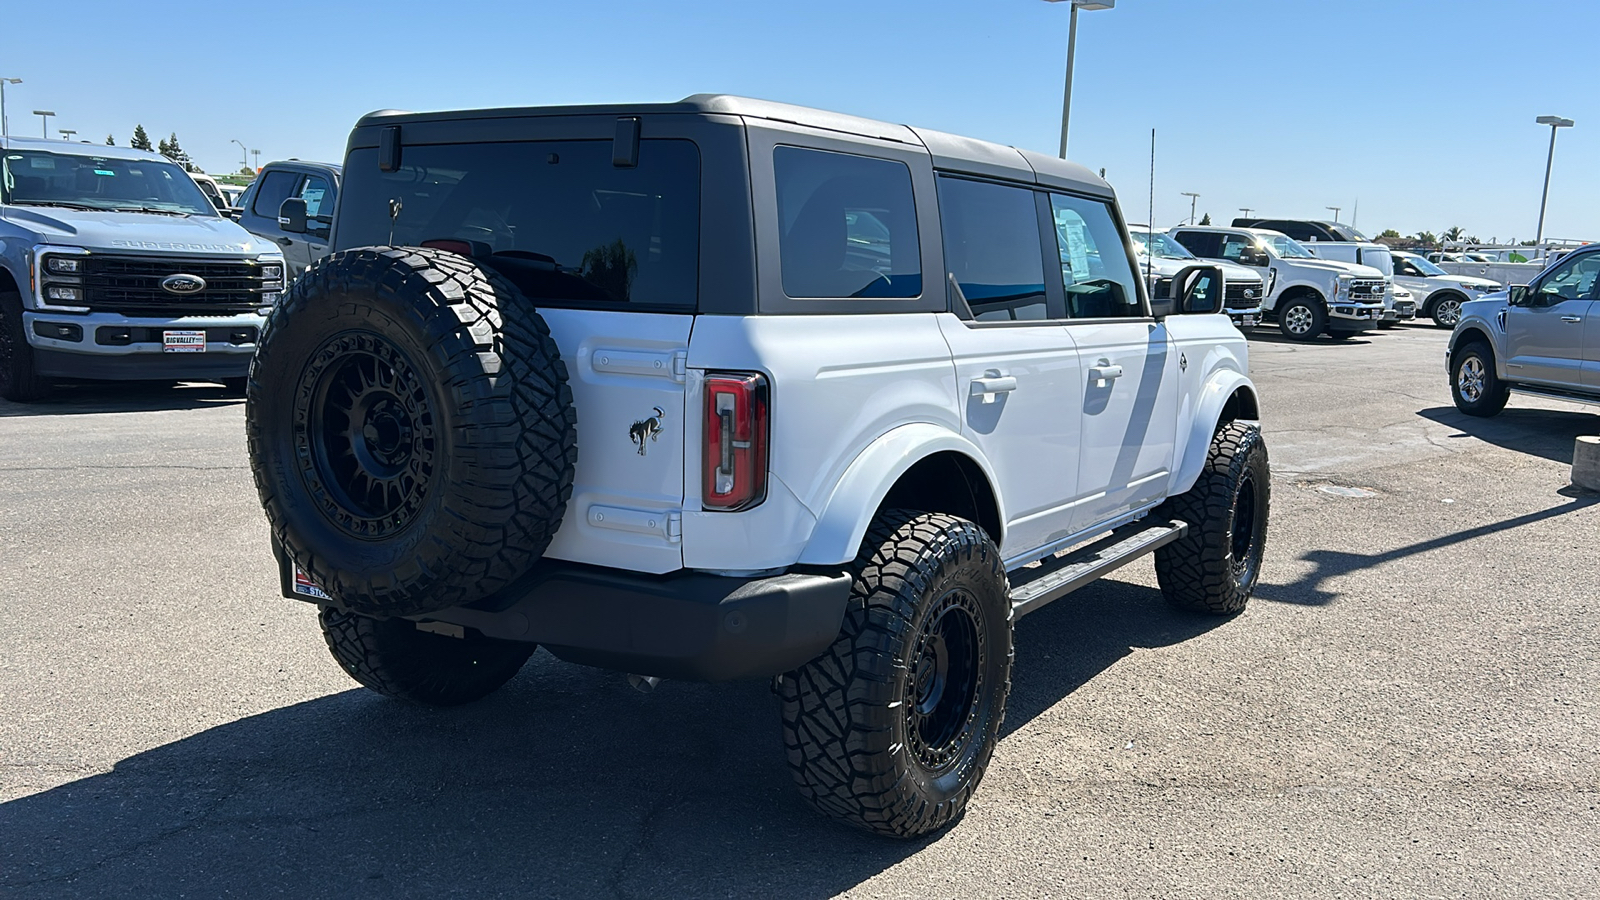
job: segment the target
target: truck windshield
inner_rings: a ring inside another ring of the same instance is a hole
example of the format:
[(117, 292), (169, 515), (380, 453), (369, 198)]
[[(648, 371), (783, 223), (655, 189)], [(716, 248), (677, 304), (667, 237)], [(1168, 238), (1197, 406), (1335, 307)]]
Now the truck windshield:
[(1425, 276), (1443, 276), (1449, 273), (1420, 255), (1408, 254), (1402, 257)]
[(1134, 230), (1129, 233), (1136, 239), (1138, 252), (1158, 258), (1191, 260), (1197, 258), (1165, 233)]
[(0, 180), (0, 203), (6, 204), (183, 215), (216, 216), (216, 210), (184, 170), (172, 163), (140, 159), (123, 159), (25, 149), (7, 149), (3, 156), (3, 176)]
[(1259, 238), (1276, 256), (1284, 258), (1315, 258), (1312, 254), (1296, 241), (1283, 235), (1263, 235)]

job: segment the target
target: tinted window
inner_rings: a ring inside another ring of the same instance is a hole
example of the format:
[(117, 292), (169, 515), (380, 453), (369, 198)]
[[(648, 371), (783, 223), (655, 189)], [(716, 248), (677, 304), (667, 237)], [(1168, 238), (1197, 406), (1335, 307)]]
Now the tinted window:
[(921, 264), (910, 171), (904, 163), (840, 153), (790, 147), (776, 147), (774, 153), (780, 236), (781, 275), (784, 293), (791, 298), (916, 298), (922, 294)]
[(1072, 318), (1142, 317), (1143, 312), (1125, 245), (1110, 208), (1105, 202), (1052, 193), (1051, 203), (1065, 291), (1068, 316)]
[(536, 300), (604, 307), (622, 303), (673, 308), (694, 307), (697, 297), (699, 241), (700, 159), (698, 149), (690, 140), (642, 140), (637, 167), (614, 167), (612, 141), (561, 141), (405, 146), (399, 171), (379, 172), (376, 149), (356, 150), (349, 155), (339, 213), (339, 248), (367, 245), (413, 245), (442, 240), (475, 242), (474, 250)]
[(1176, 240), (1197, 257), (1215, 259), (1221, 257), (1222, 235), (1217, 233), (1203, 232), (1179, 232), (1174, 235)]
[(1033, 190), (943, 177), (939, 181), (939, 197), (946, 265), (976, 319), (986, 321), (1054, 319), (1047, 306), (1038, 214)]
[(290, 197), (300, 176), (296, 173), (283, 171), (271, 171), (259, 180), (251, 209), (256, 215), (276, 219), (283, 201)]
[(1256, 253), (1254, 239), (1242, 234), (1228, 234), (1223, 236), (1221, 247), (1220, 258), (1233, 262), (1243, 264), (1242, 260), (1247, 256), (1252, 256)]
[(1600, 268), (1600, 253), (1591, 253), (1559, 264), (1540, 283), (1539, 292), (1545, 295), (1567, 299), (1594, 299), (1594, 290)]

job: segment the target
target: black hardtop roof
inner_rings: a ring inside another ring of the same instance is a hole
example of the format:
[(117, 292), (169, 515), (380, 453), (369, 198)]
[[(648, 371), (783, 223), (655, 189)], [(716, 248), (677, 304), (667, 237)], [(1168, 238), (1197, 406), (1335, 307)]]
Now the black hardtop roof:
[(602, 116), (671, 115), (726, 115), (768, 120), (921, 146), (929, 151), (937, 168), (1024, 181), (1112, 198), (1111, 186), (1084, 166), (1034, 152), (982, 140), (790, 104), (721, 94), (696, 94), (673, 103), (655, 103), (551, 106), (421, 112), (382, 110), (363, 115), (355, 127), (494, 118), (587, 115)]

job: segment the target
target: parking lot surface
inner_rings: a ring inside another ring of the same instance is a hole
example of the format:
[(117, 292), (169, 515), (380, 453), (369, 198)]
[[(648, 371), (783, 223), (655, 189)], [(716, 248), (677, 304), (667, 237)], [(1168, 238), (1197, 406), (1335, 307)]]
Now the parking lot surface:
[(0, 893), (7, 897), (179, 896), (888, 896), (1591, 896), (1600, 878), (1600, 611), (1600, 496), (1567, 485), (1574, 436), (1600, 432), (1600, 418), (1575, 406), (1518, 399), (1498, 419), (1468, 419), (1452, 407), (1441, 360), (1447, 333), (1419, 325), (1339, 343), (1289, 344), (1266, 335), (1250, 343), (1274, 474), (1266, 571), (1250, 609), (1231, 621), (1172, 612), (1163, 604), (1147, 560), (1021, 621), (1005, 736), (968, 815), (950, 832), (907, 844), (860, 834), (815, 815), (796, 797), (783, 761), (775, 702), (765, 683), (665, 684), (643, 696), (620, 675), (562, 663), (541, 651), (507, 688), (479, 704), (446, 712), (411, 708), (356, 688), (325, 652), (311, 606), (279, 599), (267, 532), (245, 460), (242, 404), (206, 386), (77, 388), (38, 406), (0, 405)]

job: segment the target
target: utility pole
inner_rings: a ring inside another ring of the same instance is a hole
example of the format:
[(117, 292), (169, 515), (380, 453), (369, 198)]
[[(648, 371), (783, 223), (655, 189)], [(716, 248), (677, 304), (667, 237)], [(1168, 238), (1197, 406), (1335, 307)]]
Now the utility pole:
[(1553, 161), (1553, 155), (1557, 129), (1564, 127), (1571, 127), (1575, 124), (1573, 120), (1555, 116), (1539, 116), (1536, 120), (1536, 124), (1543, 124), (1551, 126), (1551, 135), (1545, 176), (1535, 243), (1536, 249), (1542, 242), (1542, 235), (1548, 196), (1548, 191)]
[(8, 123), (5, 111), (5, 87), (9, 84), (21, 84), (23, 79), (10, 77), (0, 77), (0, 137), (8, 135)]
[(1333, 206), (1325, 206), (1325, 208), (1334, 212), (1334, 222), (1338, 222), (1340, 212), (1343, 207)]
[(1192, 192), (1181, 192), (1183, 196), (1187, 196), (1191, 198), (1191, 214), (1189, 224), (1194, 226), (1195, 222), (1195, 213), (1197, 200), (1200, 194)]
[(259, 149), (253, 149), (249, 152), (254, 156), (255, 164), (254, 168), (256, 172), (259, 173), (260, 167), (259, 161), (260, 151)]
[(64, 141), (70, 141), (77, 131), (73, 129), (58, 129)]
[(241, 164), (242, 168), (248, 168), (249, 166), (248, 151), (245, 145), (236, 139), (232, 139), (231, 142), (240, 146), (242, 155), (242, 160)]
[[(1066, 0), (1070, 5), (1068, 46), (1067, 53), (1059, 155), (1063, 159), (1067, 159), (1067, 145), (1074, 63), (1076, 30), (1079, 10), (1101, 10), (1114, 8), (1116, 0)], [(1064, 2), (1064, 0), (1047, 0), (1047, 2)]]

